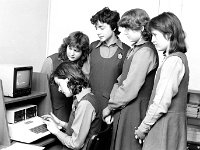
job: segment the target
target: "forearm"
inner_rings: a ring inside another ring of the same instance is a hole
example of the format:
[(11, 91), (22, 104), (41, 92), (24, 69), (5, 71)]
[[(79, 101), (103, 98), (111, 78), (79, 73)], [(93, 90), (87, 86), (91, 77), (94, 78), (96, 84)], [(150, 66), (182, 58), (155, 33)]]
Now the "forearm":
[(59, 122), (59, 126), (61, 126), (61, 127), (66, 129), (68, 125), (69, 124), (65, 122), (60, 120)]
[[(147, 75), (151, 70), (155, 68), (156, 64), (155, 57), (154, 53), (151, 50), (147, 49), (141, 49), (135, 53), (132, 59), (133, 60), (126, 60), (128, 61), (132, 61), (127, 75), (125, 79), (115, 91), (115, 92), (109, 101), (108, 106), (111, 109), (115, 109), (126, 106), (129, 102), (135, 100), (139, 92), (145, 81)], [(122, 74), (120, 79), (122, 80), (123, 79)], [(143, 59), (140, 58), (142, 57)]]

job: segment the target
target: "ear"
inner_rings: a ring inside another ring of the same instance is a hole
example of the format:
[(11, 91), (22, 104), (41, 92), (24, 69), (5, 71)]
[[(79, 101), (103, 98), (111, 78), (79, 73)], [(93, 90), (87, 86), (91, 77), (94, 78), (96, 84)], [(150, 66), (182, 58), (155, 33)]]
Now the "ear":
[(164, 36), (166, 40), (170, 40), (172, 35), (173, 34), (168, 33), (166, 34), (164, 35), (166, 36)]

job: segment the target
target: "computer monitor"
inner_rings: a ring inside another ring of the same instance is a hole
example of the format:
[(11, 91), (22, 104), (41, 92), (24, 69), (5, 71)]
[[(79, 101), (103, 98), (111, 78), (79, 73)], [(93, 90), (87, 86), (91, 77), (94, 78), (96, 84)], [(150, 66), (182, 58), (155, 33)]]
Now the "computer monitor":
[(0, 64), (0, 79), (2, 79), (3, 90), (4, 96), (14, 97), (18, 97), (27, 95), (31, 94), (32, 82), (33, 67), (31, 66), (25, 66), (9, 64)]

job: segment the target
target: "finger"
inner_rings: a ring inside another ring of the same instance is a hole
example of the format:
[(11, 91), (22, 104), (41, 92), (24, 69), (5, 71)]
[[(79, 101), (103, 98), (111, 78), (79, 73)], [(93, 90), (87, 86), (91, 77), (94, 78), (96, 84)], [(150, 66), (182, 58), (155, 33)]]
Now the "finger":
[(142, 144), (142, 140), (140, 138), (139, 140), (139, 144)]
[(56, 117), (51, 111), (50, 115), (54, 118)]
[(135, 135), (135, 139), (138, 139), (138, 137), (139, 136)]
[(47, 118), (52, 116), (49, 115), (45, 115), (41, 116), (41, 118)]
[(111, 122), (112, 123), (114, 121), (114, 117), (111, 117), (110, 123)]

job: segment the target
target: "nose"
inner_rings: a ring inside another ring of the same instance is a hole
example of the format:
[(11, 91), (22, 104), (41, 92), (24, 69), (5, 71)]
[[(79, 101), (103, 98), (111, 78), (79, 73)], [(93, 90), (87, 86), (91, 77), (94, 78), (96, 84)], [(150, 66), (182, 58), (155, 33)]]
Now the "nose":
[(71, 50), (70, 53), (73, 57), (74, 54), (74, 50)]

